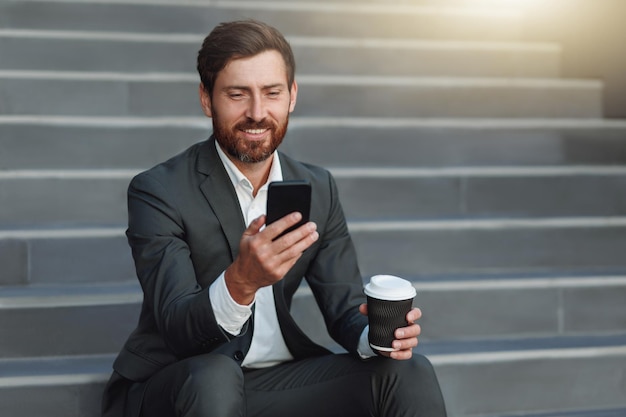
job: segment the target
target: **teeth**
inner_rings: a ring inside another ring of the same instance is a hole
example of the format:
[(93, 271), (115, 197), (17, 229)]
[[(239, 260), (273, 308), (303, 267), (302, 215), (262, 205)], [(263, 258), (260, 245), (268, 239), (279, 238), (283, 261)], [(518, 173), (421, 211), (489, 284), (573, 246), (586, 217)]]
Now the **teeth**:
[(260, 134), (266, 131), (266, 129), (249, 129), (244, 131), (247, 133), (252, 134)]

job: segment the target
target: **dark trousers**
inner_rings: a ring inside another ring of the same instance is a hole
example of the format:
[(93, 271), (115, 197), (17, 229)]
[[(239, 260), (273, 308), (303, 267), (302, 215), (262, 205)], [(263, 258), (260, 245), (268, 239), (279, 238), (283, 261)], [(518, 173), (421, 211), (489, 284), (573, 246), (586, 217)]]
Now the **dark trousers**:
[(234, 361), (225, 355), (209, 354), (189, 358), (166, 367), (151, 378), (145, 387), (141, 416), (150, 417), (166, 416), (205, 417), (352, 417), (376, 416), (381, 417), (445, 417), (446, 413), (442, 396), (436, 376), (430, 363), (424, 356), (416, 355), (410, 361), (399, 361), (378, 357), (364, 361), (346, 354), (338, 355), (329, 355), (281, 364), (273, 367), (253, 370), (243, 369)]

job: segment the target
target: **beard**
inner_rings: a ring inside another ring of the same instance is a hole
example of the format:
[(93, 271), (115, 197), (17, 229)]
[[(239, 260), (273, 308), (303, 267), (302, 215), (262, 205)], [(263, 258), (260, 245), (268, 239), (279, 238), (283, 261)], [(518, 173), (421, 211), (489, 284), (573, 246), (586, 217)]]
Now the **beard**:
[[(220, 122), (218, 115), (213, 110), (213, 133), (217, 141), (226, 153), (240, 161), (246, 163), (256, 163), (264, 161), (269, 158), (282, 142), (287, 130), (288, 124), (288, 116), (283, 123), (278, 123), (268, 120), (257, 122), (250, 120), (243, 121), (238, 123), (231, 128)], [(249, 141), (239, 135), (240, 130), (249, 130), (250, 129), (268, 129), (270, 133), (269, 139), (257, 142)]]

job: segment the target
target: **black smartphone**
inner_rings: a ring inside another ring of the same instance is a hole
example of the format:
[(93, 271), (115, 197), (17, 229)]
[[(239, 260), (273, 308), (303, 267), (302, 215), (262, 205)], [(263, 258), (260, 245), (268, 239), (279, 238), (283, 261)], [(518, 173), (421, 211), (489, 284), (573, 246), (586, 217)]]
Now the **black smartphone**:
[(266, 216), (266, 224), (268, 225), (290, 213), (298, 211), (302, 214), (302, 219), (295, 225), (289, 228), (279, 235), (276, 239), (289, 232), (308, 222), (310, 214), (311, 194), (311, 186), (309, 182), (305, 180), (289, 180), (281, 181), (271, 182), (268, 187), (267, 207)]

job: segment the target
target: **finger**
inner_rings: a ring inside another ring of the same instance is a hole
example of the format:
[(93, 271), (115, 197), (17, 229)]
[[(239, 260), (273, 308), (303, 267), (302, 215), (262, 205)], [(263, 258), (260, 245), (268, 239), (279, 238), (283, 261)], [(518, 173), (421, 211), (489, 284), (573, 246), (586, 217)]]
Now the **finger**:
[[(316, 230), (316, 226), (313, 222), (309, 227), (304, 226), (288, 234), (277, 240), (270, 243), (271, 251), (272, 255), (267, 260), (270, 270), (274, 272), (274, 275), (282, 277), (290, 270), (301, 257), (307, 248), (311, 246), (319, 237), (319, 235)], [(292, 244), (291, 242), (295, 236), (299, 236), (303, 233), (302, 228), (314, 231), (304, 235), (304, 238)]]
[(394, 335), (398, 341), (399, 340), (416, 337), (421, 334), (421, 328), (418, 324), (414, 324), (409, 326), (396, 329)]
[(418, 308), (414, 308), (409, 311), (406, 316), (408, 324), (409, 323), (413, 323), (418, 320), (422, 317), (422, 313), (420, 309)]
[(319, 237), (316, 224), (312, 222), (308, 222), (295, 230), (274, 241), (277, 253), (283, 255), (284, 259), (288, 259), (301, 256), (303, 252), (315, 242)]
[(415, 348), (418, 344), (419, 342), (417, 337), (411, 337), (413, 338), (409, 338), (398, 340), (394, 340), (392, 343), (392, 347), (396, 350), (403, 350)]
[(290, 227), (298, 223), (302, 218), (302, 214), (298, 212), (294, 212), (287, 215), (272, 223), (265, 228), (266, 232), (272, 240), (276, 239), (283, 232)]
[(412, 350), (408, 349), (410, 350), (402, 350), (394, 351), (390, 352), (390, 358), (397, 360), (407, 360), (411, 358), (412, 356)]
[(290, 246), (282, 253), (287, 260), (292, 259), (299, 259), (302, 255), (313, 243), (319, 239), (319, 235), (316, 230), (306, 235), (301, 239), (294, 244)]

